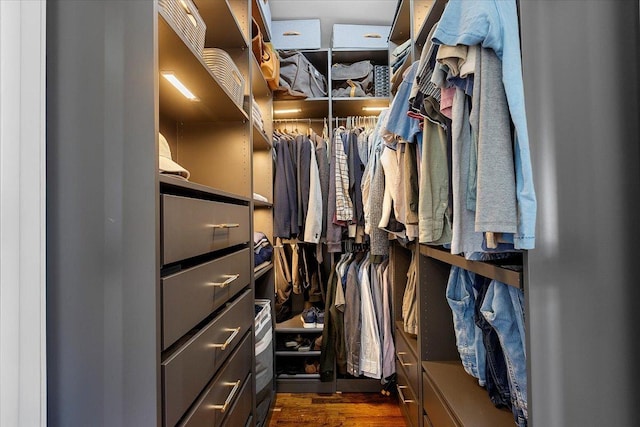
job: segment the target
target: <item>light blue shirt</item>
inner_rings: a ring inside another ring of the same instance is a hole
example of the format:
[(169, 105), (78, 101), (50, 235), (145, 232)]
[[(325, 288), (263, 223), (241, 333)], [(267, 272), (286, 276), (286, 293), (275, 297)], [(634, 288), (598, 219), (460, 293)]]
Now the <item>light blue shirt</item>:
[(511, 117), (515, 127), (515, 155), (516, 185), (518, 208), (518, 231), (513, 237), (515, 249), (534, 249), (535, 243), (536, 201), (530, 156), (523, 87), (518, 20), (515, 0), (449, 0), (432, 38), (433, 43), (454, 46), (460, 44), (470, 46), (480, 44), (484, 47), (493, 49), (502, 61), (503, 80)]

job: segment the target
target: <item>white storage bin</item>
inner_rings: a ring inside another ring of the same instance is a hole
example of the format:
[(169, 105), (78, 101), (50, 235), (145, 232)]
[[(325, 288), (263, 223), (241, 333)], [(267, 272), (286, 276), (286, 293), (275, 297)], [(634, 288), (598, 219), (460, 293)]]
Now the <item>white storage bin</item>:
[(388, 40), (391, 26), (364, 25), (344, 24), (333, 24), (332, 47), (335, 48), (360, 49), (388, 49)]
[(275, 48), (283, 50), (290, 49), (319, 49), (321, 46), (321, 40), (320, 19), (312, 19), (310, 20), (292, 20), (272, 21), (272, 43)]
[(269, 300), (256, 299), (255, 302), (256, 307), (262, 307), (255, 318), (255, 355), (256, 375), (255, 379), (256, 383), (256, 393), (258, 393), (268, 386), (273, 376), (273, 339), (270, 302)]

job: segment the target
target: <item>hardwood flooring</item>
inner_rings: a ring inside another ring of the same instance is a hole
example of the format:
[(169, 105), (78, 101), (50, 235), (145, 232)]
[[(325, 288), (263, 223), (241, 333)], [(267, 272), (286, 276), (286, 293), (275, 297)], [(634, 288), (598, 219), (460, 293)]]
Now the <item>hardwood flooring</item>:
[(275, 427), (405, 427), (405, 423), (396, 396), (387, 397), (379, 393), (344, 393), (328, 394), (306, 393), (277, 393), (275, 401), (268, 426)]

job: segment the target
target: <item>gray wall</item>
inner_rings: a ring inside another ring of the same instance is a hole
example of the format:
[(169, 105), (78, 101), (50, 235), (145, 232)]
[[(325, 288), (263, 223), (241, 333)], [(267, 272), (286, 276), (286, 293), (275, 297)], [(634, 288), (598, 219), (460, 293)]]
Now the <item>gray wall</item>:
[(321, 26), (322, 48), (329, 48), (331, 44), (331, 36), (334, 23), (349, 24), (391, 25), (398, 2), (397, 0), (352, 0), (348, 1), (340, 0), (269, 0), (270, 8), (272, 15), (272, 20), (305, 19), (320, 19)]
[(638, 362), (632, 349), (637, 348), (639, 318), (638, 263), (634, 245), (639, 236), (640, 173), (639, 14), (638, 1), (567, 1), (521, 0), (522, 47), (526, 102), (538, 206), (537, 248), (529, 254), (528, 322), (532, 397), (531, 419), (534, 426), (605, 426), (628, 427), (640, 425), (638, 409)]
[(157, 167), (155, 95), (154, 3), (149, 1), (48, 0), (47, 7), (47, 293), (48, 426), (152, 426), (158, 423), (158, 401), (157, 288), (156, 241)]

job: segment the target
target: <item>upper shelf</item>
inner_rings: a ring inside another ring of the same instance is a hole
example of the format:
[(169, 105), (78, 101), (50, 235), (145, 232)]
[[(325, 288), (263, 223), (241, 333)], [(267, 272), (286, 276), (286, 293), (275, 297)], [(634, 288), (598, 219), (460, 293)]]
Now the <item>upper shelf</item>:
[(205, 47), (214, 47), (226, 49), (240, 48), (241, 49), (248, 47), (248, 43), (241, 29), (241, 27), (227, 1), (228, 0), (193, 0), (196, 6), (200, 15), (203, 19), (206, 25)]
[(463, 256), (457, 255), (453, 255), (449, 252), (445, 250), (427, 245), (420, 244), (420, 254), (439, 260), (448, 264), (457, 266), (480, 275), (518, 288), (522, 288), (522, 273), (521, 269), (509, 268), (506, 266), (502, 266), (488, 262), (467, 260)]
[(273, 112), (274, 116), (274, 120), (292, 118), (324, 118), (329, 116), (329, 107), (328, 97), (320, 97), (318, 98), (308, 98), (300, 100), (282, 100), (274, 99)]
[(388, 49), (367, 49), (332, 49), (331, 52), (333, 64), (340, 63), (353, 63), (365, 60), (371, 60), (376, 65), (388, 65)]
[(360, 116), (375, 116), (379, 115), (381, 109), (389, 106), (389, 97), (358, 97), (356, 98), (332, 98), (333, 104), (333, 117)]
[(160, 72), (167, 71), (173, 72), (178, 79), (198, 97), (199, 101), (191, 101), (185, 97), (165, 79), (159, 76), (159, 87), (160, 113), (176, 120), (189, 121), (243, 121), (248, 119), (247, 114), (239, 106), (235, 104), (226, 91), (220, 84), (204, 62), (172, 27), (161, 11), (158, 20), (158, 59)]

